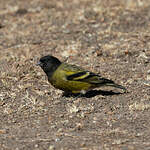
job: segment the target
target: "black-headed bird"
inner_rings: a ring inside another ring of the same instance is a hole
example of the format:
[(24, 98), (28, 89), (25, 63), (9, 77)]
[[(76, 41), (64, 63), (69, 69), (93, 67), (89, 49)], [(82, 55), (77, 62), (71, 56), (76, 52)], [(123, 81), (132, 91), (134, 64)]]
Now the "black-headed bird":
[(70, 64), (63, 62), (62, 62), (55, 57), (50, 55), (48, 55), (41, 58), (37, 65), (39, 65), (43, 70), (46, 74), (48, 78), (48, 81), (56, 88), (62, 90), (66, 93), (73, 93), (71, 94), (79, 93), (84, 94), (88, 91), (98, 87), (106, 86), (110, 86), (122, 89), (126, 92), (126, 88), (122, 86), (117, 84), (113, 81), (102, 77), (99, 75), (89, 71), (87, 71), (82, 68), (75, 65)]

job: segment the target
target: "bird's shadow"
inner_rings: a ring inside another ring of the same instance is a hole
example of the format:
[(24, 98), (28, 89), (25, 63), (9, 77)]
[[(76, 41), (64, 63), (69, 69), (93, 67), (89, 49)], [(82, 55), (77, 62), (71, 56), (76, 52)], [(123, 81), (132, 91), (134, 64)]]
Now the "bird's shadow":
[(81, 97), (90, 98), (94, 97), (98, 95), (107, 96), (115, 95), (124, 94), (120, 92), (107, 91), (99, 90), (92, 90), (90, 91), (89, 91), (85, 94), (75, 93), (77, 94), (69, 93), (63, 93), (63, 95), (61, 96), (66, 97)]

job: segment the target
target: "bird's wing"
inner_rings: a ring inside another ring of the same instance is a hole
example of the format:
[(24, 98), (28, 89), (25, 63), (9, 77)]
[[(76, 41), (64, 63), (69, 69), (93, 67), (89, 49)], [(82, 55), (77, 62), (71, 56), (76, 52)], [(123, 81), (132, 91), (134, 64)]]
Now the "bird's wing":
[(67, 80), (74, 81), (87, 82), (93, 84), (100, 84), (111, 83), (115, 83), (112, 80), (106, 79), (97, 74), (93, 73), (94, 72), (87, 71), (82, 68), (75, 65), (65, 64), (66, 63), (62, 64), (66, 66), (63, 66), (63, 71), (64, 69)]
[(62, 64), (60, 69), (63, 70), (64, 74), (65, 73), (67, 80), (74, 80), (74, 81), (86, 79), (86, 77), (88, 77), (91, 73), (90, 72), (85, 70), (82, 68), (78, 66), (65, 63), (63, 63), (63, 66)]
[(85, 70), (82, 68), (75, 65), (67, 64), (68, 63), (63, 63), (61, 66), (60, 70), (61, 70), (66, 73), (64, 74), (67, 76), (75, 74), (80, 72), (84, 72)]
[(112, 80), (106, 79), (102, 77), (101, 76), (91, 72), (87, 71), (83, 71), (83, 72), (74, 73), (74, 74), (68, 76), (67, 79), (70, 80), (78, 81), (91, 83), (92, 84), (101, 84), (110, 83), (114, 83)]
[(68, 80), (80, 81), (84, 81), (94, 76), (96, 76), (91, 73), (92, 72), (86, 71), (82, 71), (80, 72), (76, 72), (68, 76), (67, 77)]

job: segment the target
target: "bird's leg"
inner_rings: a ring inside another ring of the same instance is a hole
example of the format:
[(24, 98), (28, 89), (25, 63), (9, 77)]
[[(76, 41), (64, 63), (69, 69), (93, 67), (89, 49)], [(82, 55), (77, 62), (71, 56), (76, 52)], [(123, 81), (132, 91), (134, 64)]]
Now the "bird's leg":
[(74, 100), (78, 99), (80, 96), (81, 98), (81, 96), (86, 94), (86, 91), (84, 90), (79, 91), (81, 92), (76, 93), (72, 93), (72, 95), (75, 99)]
[(73, 100), (75, 100), (82, 96), (83, 95), (85, 95), (87, 91), (83, 90), (79, 91), (81, 92), (76, 93), (64, 92), (62, 96), (63, 97), (73, 97)]

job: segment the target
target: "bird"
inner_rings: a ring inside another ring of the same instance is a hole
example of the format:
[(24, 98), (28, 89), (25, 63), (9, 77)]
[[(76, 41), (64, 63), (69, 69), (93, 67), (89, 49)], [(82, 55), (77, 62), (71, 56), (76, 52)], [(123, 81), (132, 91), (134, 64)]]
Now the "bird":
[(85, 93), (96, 88), (102, 87), (105, 86), (110, 86), (115, 87), (121, 89), (126, 92), (126, 88), (121, 85), (117, 84), (113, 81), (109, 79), (107, 79), (98, 74), (92, 72), (84, 69), (83, 68), (73, 64), (69, 64), (65, 62), (62, 62), (57, 58), (51, 55), (48, 55), (41, 57), (37, 65), (40, 66), (47, 76), (48, 78), (48, 80), (51, 84), (53, 86), (57, 89), (64, 91), (64, 93), (77, 94), (77, 93), (82, 94), (87, 94)]

